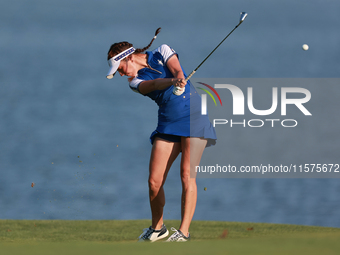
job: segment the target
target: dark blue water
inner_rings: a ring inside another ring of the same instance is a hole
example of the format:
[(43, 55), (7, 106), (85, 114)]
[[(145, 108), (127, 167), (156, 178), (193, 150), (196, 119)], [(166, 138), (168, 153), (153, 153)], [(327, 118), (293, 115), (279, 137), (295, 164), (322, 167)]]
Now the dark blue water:
[[(0, 11), (0, 85), (0, 219), (139, 219), (150, 218), (147, 185), (149, 156), (151, 147), (148, 138), (156, 126), (157, 107), (149, 99), (130, 91), (125, 78), (115, 77), (114, 81), (108, 81), (105, 77), (108, 67), (105, 56), (111, 43), (127, 40), (139, 48), (147, 45), (158, 27), (163, 27), (153, 47), (166, 42), (179, 53), (181, 64), (188, 73), (195, 68), (238, 22), (239, 12), (246, 11), (250, 14), (246, 20), (197, 72), (195, 78), (232, 77), (244, 78), (289, 77), (316, 78), (339, 77), (339, 67), (340, 19), (337, 13), (340, 3), (334, 0), (326, 1), (195, 1), (195, 4), (181, 1), (137, 1), (131, 2), (63, 0), (49, 2), (36, 0), (30, 1), (4, 1)], [(284, 223), (340, 227), (339, 179), (198, 179), (199, 196), (195, 219), (232, 221)], [(181, 186), (179, 176), (179, 161), (176, 161), (165, 185), (167, 200), (165, 211), (165, 219), (179, 219)], [(330, 148), (337, 152), (340, 144), (332, 131), (337, 127), (324, 125), (320, 131), (322, 137), (330, 142), (321, 146), (316, 139), (314, 145), (320, 152)], [(305, 43), (310, 44), (309, 52), (302, 51), (301, 46)], [(233, 158), (238, 152), (231, 150), (228, 157)], [(245, 132), (243, 139), (250, 138)]]

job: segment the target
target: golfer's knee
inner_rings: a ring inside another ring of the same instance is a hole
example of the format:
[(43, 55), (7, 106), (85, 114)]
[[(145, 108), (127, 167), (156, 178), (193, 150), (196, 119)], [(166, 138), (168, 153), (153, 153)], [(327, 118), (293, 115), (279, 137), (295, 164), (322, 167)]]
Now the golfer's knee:
[(162, 180), (157, 180), (153, 178), (149, 178), (148, 182), (149, 188), (150, 193), (155, 193), (157, 194), (161, 188), (162, 186)]
[(186, 186), (189, 185), (196, 183), (196, 182), (195, 178), (192, 178), (190, 174), (190, 167), (183, 167), (181, 173), (181, 178), (182, 184)]

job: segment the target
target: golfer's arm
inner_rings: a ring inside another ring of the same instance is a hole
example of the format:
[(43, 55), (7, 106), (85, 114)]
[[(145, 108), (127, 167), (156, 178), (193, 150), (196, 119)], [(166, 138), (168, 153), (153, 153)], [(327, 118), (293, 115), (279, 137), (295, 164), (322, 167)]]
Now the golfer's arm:
[(181, 67), (177, 57), (178, 56), (174, 55), (167, 62), (167, 66), (171, 73), (173, 74), (174, 78), (167, 78), (160, 78), (152, 80), (149, 80), (141, 82), (138, 88), (140, 93), (144, 95), (156, 90), (161, 90), (165, 89), (173, 84), (174, 79), (175, 78), (180, 78), (184, 79), (185, 78)]
[(149, 80), (148, 80), (141, 82), (138, 88), (140, 93), (144, 95), (156, 90), (161, 90), (165, 89), (173, 84), (173, 78), (157, 78), (159, 79)]
[(173, 55), (167, 62), (167, 66), (168, 68), (175, 78), (180, 78), (185, 79), (184, 74), (179, 62), (177, 55)]

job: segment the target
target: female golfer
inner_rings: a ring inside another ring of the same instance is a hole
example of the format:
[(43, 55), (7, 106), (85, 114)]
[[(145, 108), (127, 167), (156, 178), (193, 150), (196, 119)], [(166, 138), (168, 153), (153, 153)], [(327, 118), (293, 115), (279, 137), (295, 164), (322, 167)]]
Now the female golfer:
[[(157, 241), (168, 236), (169, 232), (163, 223), (163, 208), (165, 204), (165, 196), (163, 186), (170, 168), (177, 156), (181, 153), (180, 173), (182, 185), (181, 224), (178, 230), (172, 228), (174, 232), (166, 241), (186, 241), (190, 239), (189, 228), (196, 207), (197, 193), (195, 166), (198, 166), (205, 147), (215, 144), (216, 138), (215, 130), (209, 121), (207, 115), (201, 115), (201, 98), (190, 83), (185, 81), (186, 75), (182, 69), (175, 51), (165, 44), (150, 52), (145, 52), (152, 44), (160, 30), (159, 28), (149, 45), (141, 49), (135, 49), (132, 44), (125, 42), (116, 43), (111, 46), (108, 53), (108, 60), (110, 68), (106, 78), (112, 79), (117, 70), (121, 76), (128, 76), (129, 85), (132, 90), (148, 97), (155, 101), (159, 107), (158, 116), (158, 125), (156, 129), (151, 135), (150, 139), (152, 146), (149, 169), (149, 194), (152, 216), (152, 225), (144, 230), (138, 240), (143, 241)], [(181, 96), (173, 94), (174, 86), (186, 89)]]

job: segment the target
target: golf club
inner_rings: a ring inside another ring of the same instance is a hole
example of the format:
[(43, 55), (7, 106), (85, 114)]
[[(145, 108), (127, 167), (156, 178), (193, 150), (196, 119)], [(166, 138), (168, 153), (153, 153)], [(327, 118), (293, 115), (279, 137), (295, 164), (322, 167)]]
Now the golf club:
[[(222, 40), (208, 56), (193, 70), (185, 80), (187, 82), (199, 68), (212, 54), (229, 36), (245, 19), (247, 17), (247, 13), (245, 12), (241, 12), (240, 17), (240, 18), (239, 22), (231, 32)], [(176, 87), (176, 85), (173, 90), (173, 94), (178, 95), (178, 96), (182, 94), (185, 90), (185, 88)]]

